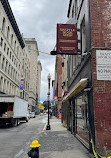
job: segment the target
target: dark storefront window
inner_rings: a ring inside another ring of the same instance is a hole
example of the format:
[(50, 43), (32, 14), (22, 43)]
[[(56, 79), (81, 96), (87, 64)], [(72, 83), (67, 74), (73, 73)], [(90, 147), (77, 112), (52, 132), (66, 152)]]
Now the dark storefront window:
[(76, 118), (75, 116), (76, 120), (76, 125), (77, 123), (76, 131), (78, 135), (82, 138), (88, 143), (89, 143), (89, 124), (88, 109), (88, 101), (87, 94), (83, 93), (85, 94), (80, 95), (82, 96), (77, 97), (75, 101), (77, 102), (75, 102), (76, 108), (76, 113), (75, 111)]

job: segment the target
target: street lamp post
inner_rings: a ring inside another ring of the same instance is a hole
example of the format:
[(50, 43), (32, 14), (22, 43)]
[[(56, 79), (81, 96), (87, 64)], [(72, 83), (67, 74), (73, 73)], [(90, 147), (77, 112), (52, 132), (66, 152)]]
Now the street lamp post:
[(51, 79), (50, 72), (47, 77), (48, 81), (48, 94), (47, 92), (48, 98), (48, 122), (46, 130), (50, 130), (50, 126), (49, 117), (49, 106), (50, 94), (50, 81)]

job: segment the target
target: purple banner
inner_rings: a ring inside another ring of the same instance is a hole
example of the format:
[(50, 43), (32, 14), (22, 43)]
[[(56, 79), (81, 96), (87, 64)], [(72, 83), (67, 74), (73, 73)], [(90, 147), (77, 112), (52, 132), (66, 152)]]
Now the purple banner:
[(24, 78), (21, 78), (20, 87), (20, 91), (23, 91), (24, 83)]

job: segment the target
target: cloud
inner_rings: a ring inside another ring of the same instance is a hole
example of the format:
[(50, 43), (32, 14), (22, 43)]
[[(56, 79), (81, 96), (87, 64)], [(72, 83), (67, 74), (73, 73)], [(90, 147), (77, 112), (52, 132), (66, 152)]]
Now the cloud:
[[(21, 33), (23, 33), (25, 38), (36, 38), (39, 50), (39, 51), (47, 53), (51, 54), (50, 53), (50, 51), (55, 47), (56, 43), (56, 27), (57, 23), (66, 23), (67, 19), (67, 14), (69, 2), (69, 0), (55, 0), (57, 1), (47, 0), (9, 0), (10, 4), (16, 20)], [(54, 78), (55, 58), (54, 56), (50, 56), (42, 53), (39, 53), (39, 58), (37, 58), (41, 61), (42, 65), (42, 70), (41, 93), (41, 101), (47, 100), (47, 93), (48, 89), (47, 76), (50, 71), (51, 77), (53, 80)], [(51, 89), (51, 99), (52, 97), (52, 87)]]

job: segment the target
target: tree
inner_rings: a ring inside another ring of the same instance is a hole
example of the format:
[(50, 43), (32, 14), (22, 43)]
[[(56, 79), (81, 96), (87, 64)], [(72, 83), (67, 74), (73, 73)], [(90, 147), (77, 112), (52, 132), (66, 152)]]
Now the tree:
[(44, 107), (42, 103), (40, 103), (40, 112), (44, 113), (43, 112), (44, 110)]
[[(45, 101), (43, 102), (44, 110), (46, 110), (48, 109), (48, 101)], [(49, 110), (51, 107), (51, 102), (49, 100)]]

